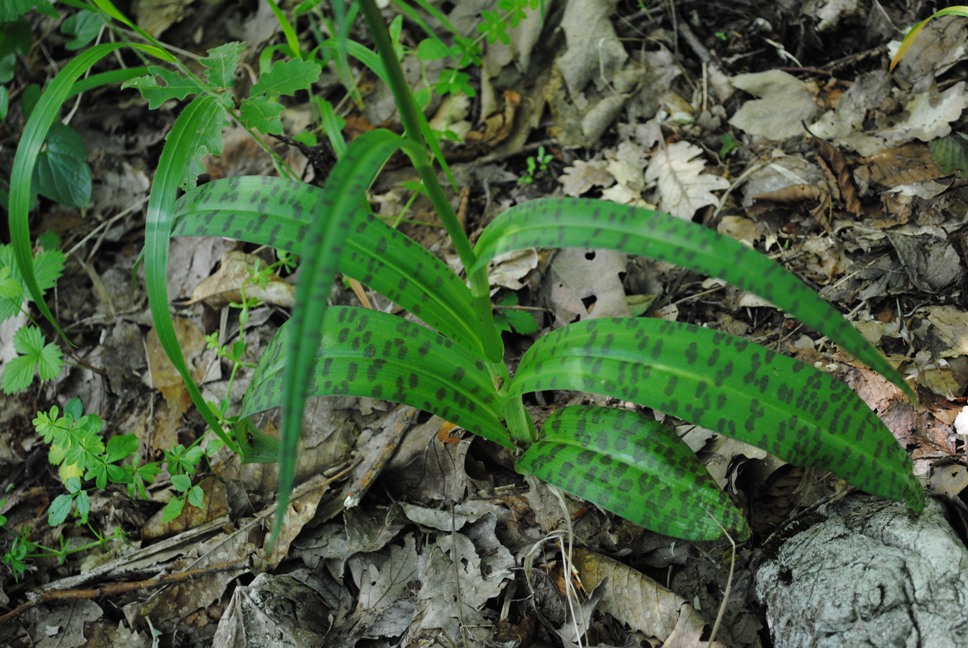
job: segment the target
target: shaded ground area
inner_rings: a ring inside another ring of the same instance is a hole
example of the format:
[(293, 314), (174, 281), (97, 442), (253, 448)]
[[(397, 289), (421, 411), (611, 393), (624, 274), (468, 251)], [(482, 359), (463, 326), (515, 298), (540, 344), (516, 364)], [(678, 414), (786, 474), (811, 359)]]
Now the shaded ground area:
[[(0, 399), (4, 571), (0, 636), (5, 645), (409, 645), (703, 645), (712, 637), (725, 646), (773, 646), (753, 575), (790, 534), (812, 523), (816, 509), (844, 495), (846, 485), (821, 471), (784, 464), (763, 451), (654, 413), (682, 436), (748, 516), (755, 536), (748, 544), (686, 543), (658, 536), (515, 473), (509, 452), (410, 408), (362, 398), (317, 399), (307, 413), (293, 510), (275, 552), (265, 551), (277, 480), (274, 464), (245, 464), (217, 444), (192, 445), (206, 430), (158, 342), (140, 279), (131, 280), (144, 239), (144, 209), (162, 141), (180, 105), (173, 100), (152, 111), (136, 92), (115, 87), (83, 94), (69, 120), (86, 145), (94, 182), (91, 207), (79, 211), (42, 198), (32, 220), (33, 235), (56, 232), (68, 257), (49, 302), (76, 346), (57, 379)], [(482, 65), (461, 68), (472, 93), (431, 94), (431, 126), (455, 134), (444, 146), (457, 185), (451, 197), (473, 238), (502, 208), (540, 196), (584, 196), (660, 209), (746, 242), (782, 263), (833, 302), (909, 378), (918, 402), (762, 300), (714, 280), (665, 264), (599, 250), (531, 251), (499, 259), (490, 270), (512, 360), (545, 331), (579, 319), (637, 314), (707, 326), (745, 337), (840, 377), (874, 409), (914, 459), (916, 473), (947, 504), (954, 527), (964, 535), (961, 493), (968, 480), (960, 419), (968, 384), (968, 322), (962, 290), (966, 249), (968, 146), (959, 134), (967, 101), (963, 61), (968, 21), (950, 17), (933, 22), (891, 76), (886, 66), (908, 27), (940, 7), (935, 4), (841, 0), (795, 2), (573, 2), (548, 2), (544, 18), (535, 10), (501, 42), (489, 43)], [(293, 276), (270, 251), (221, 239), (177, 238), (171, 246), (169, 288), (182, 348), (207, 398), (237, 408), (255, 363), (293, 304)], [(48, 525), (49, 506), (67, 491), (32, 420), (73, 398), (105, 422), (105, 436), (133, 434), (144, 460), (169, 460), (144, 500), (119, 488), (90, 490), (90, 521)], [(251, 86), (260, 53), (285, 38), (267, 4), (159, 3), (145, 1), (129, 7), (138, 24), (171, 45), (199, 55), (227, 41), (242, 41), (251, 74), (238, 78), (239, 87)], [(348, 139), (379, 126), (399, 129), (394, 100), (373, 74), (350, 58), (347, 68), (332, 63), (313, 91), (333, 105)], [(457, 267), (456, 257), (409, 169), (391, 162), (370, 194), (373, 211)], [(0, 157), (6, 179), (24, 118), (20, 99), (28, 83), (42, 84), (72, 57), (56, 19), (31, 17), (36, 45), (18, 59)], [(314, 128), (319, 109), (297, 95), (282, 116), (287, 136), (264, 141), (308, 181), (320, 184), (336, 160), (331, 146), (299, 137)], [(224, 157), (205, 160), (205, 179), (273, 172), (271, 159), (240, 127), (226, 130)], [(490, 2), (433, 3), (458, 33), (474, 35)], [(187, 496), (170, 456), (206, 449), (191, 480), (194, 496), (172, 520), (162, 520), (171, 500)], [(542, 392), (526, 403), (537, 421), (564, 404), (616, 402), (569, 392)], [(440, 81), (443, 64), (409, 54), (403, 61), (416, 89)], [(333, 26), (327, 13), (295, 22), (306, 50)], [(28, 321), (20, 314), (0, 325), (0, 362), (15, 357), (14, 332)], [(246, 354), (239, 372), (205, 340), (211, 334), (223, 350), (244, 339)], [(422, 29), (411, 18), (401, 22), (401, 43), (416, 49)], [(337, 303), (361, 303), (346, 281), (332, 295)], [(364, 291), (372, 308), (393, 312), (393, 303)], [(255, 420), (259, 429), (275, 435), (277, 417)], [(42, 548), (78, 548), (61, 561)], [(370, 47), (360, 22), (349, 35)], [(238, 309), (241, 289), (258, 301)], [(269, 265), (258, 292), (250, 279)]]

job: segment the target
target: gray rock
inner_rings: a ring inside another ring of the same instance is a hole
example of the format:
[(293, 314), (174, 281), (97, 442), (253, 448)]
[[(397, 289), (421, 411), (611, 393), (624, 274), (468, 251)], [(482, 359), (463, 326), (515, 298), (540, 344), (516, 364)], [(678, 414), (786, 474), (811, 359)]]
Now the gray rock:
[(923, 647), (940, 648), (968, 646), (968, 551), (944, 517), (940, 503), (930, 499), (922, 516), (914, 515), (905, 506), (863, 495), (849, 497), (835, 507), (829, 518), (785, 541), (776, 559), (763, 565), (756, 574), (756, 595), (767, 607), (767, 620), (777, 648), (800, 647)]

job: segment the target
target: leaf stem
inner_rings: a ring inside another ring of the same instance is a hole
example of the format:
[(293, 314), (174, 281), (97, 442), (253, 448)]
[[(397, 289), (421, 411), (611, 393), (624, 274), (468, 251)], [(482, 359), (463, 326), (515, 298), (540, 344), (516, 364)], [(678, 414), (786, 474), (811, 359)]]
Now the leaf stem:
[(427, 191), (428, 196), (451, 239), (462, 264), (469, 272), (468, 282), (475, 299), (473, 305), (480, 320), (486, 353), (492, 362), (501, 362), (503, 358), (503, 346), (499, 332), (494, 322), (490, 304), (490, 290), (485, 267), (473, 272), (468, 270), (476, 265), (476, 257), (470, 242), (440, 184), (427, 151), (429, 145), (421, 117), (393, 48), (383, 17), (373, 0), (361, 0), (360, 5), (369, 30), (383, 63), (388, 83), (396, 101), (406, 136), (421, 145), (408, 150), (412, 163)]
[[(369, 30), (385, 68), (386, 78), (397, 104), (406, 137), (420, 146), (405, 147), (430, 199), (453, 243), (457, 253), (468, 274), (469, 287), (473, 296), (473, 307), (478, 317), (489, 371), (500, 393), (504, 394), (510, 381), (510, 375), (503, 358), (503, 343), (493, 317), (486, 264), (473, 270), (478, 264), (473, 248), (439, 182), (428, 153), (431, 143), (428, 138), (429, 128), (418, 109), (396, 56), (382, 15), (373, 0), (361, 0), (360, 5)], [(533, 442), (535, 435), (534, 425), (526, 411), (520, 397), (514, 395), (505, 402), (503, 416), (513, 439), (524, 444)]]

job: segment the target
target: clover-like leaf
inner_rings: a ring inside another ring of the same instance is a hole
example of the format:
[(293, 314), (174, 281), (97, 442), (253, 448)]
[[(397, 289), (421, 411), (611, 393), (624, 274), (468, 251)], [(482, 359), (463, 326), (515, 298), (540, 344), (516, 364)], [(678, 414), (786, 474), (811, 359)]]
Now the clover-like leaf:
[(35, 374), (39, 373), (41, 379), (47, 381), (54, 379), (60, 372), (63, 363), (60, 348), (54, 343), (46, 343), (43, 335), (37, 327), (25, 326), (18, 329), (14, 335), (14, 346), (19, 355), (6, 363), (3, 370), (2, 389), (7, 394), (18, 393), (26, 389), (33, 380)]

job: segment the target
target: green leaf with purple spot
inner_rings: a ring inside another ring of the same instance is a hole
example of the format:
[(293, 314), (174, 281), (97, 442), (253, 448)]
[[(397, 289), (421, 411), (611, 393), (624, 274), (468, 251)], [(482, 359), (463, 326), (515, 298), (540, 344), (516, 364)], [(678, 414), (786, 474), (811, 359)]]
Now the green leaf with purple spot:
[(530, 473), (547, 482), (621, 516), (638, 525), (668, 536), (692, 540), (712, 540), (720, 537), (724, 529), (745, 540), (750, 534), (745, 518), (724, 492), (720, 489), (690, 448), (670, 430), (654, 419), (632, 411), (593, 406), (572, 406), (557, 410), (544, 423), (540, 438), (518, 459), (516, 466), (519, 471)]
[[(313, 396), (353, 395), (378, 398), (408, 405), (430, 412), (483, 437), (509, 447), (513, 447), (505, 427), (499, 417), (499, 398), (483, 361), (438, 333), (397, 316), (357, 307), (331, 306), (326, 312), (320, 328), (323, 334), (319, 351), (314, 362), (307, 394)], [(242, 409), (242, 415), (247, 416), (281, 405), (283, 397), (283, 372), (288, 362), (289, 328), (288, 321), (278, 332), (263, 355), (249, 388)]]
[(508, 392), (512, 395), (548, 390), (576, 390), (607, 395), (644, 405), (751, 444), (797, 465), (818, 467), (831, 471), (862, 490), (892, 500), (905, 501), (914, 511), (923, 508), (924, 491), (912, 473), (911, 459), (876, 415), (844, 383), (807, 365), (729, 334), (682, 323), (651, 319), (619, 318), (582, 321), (554, 331), (539, 339), (523, 356)]
[(913, 397), (913, 392), (899, 372), (830, 304), (818, 296), (814, 290), (780, 265), (757, 251), (714, 231), (661, 212), (590, 199), (543, 199), (517, 205), (500, 214), (482, 233), (475, 248), (481, 266), (502, 253), (522, 248), (604, 248), (661, 260), (698, 272), (717, 277), (736, 287), (764, 298), (837, 343)]
[[(471, 294), (464, 282), (437, 257), (408, 237), (368, 214), (361, 206), (352, 217), (350, 233), (338, 262), (340, 271), (379, 292), (429, 325), (473, 352), (483, 355), (483, 345)], [(174, 236), (221, 236), (275, 248), (302, 255), (314, 204), (321, 199), (322, 188), (274, 177), (250, 176), (223, 179), (208, 183), (186, 193), (178, 202), (173, 229)], [(332, 212), (324, 212), (318, 216), (326, 219)]]

